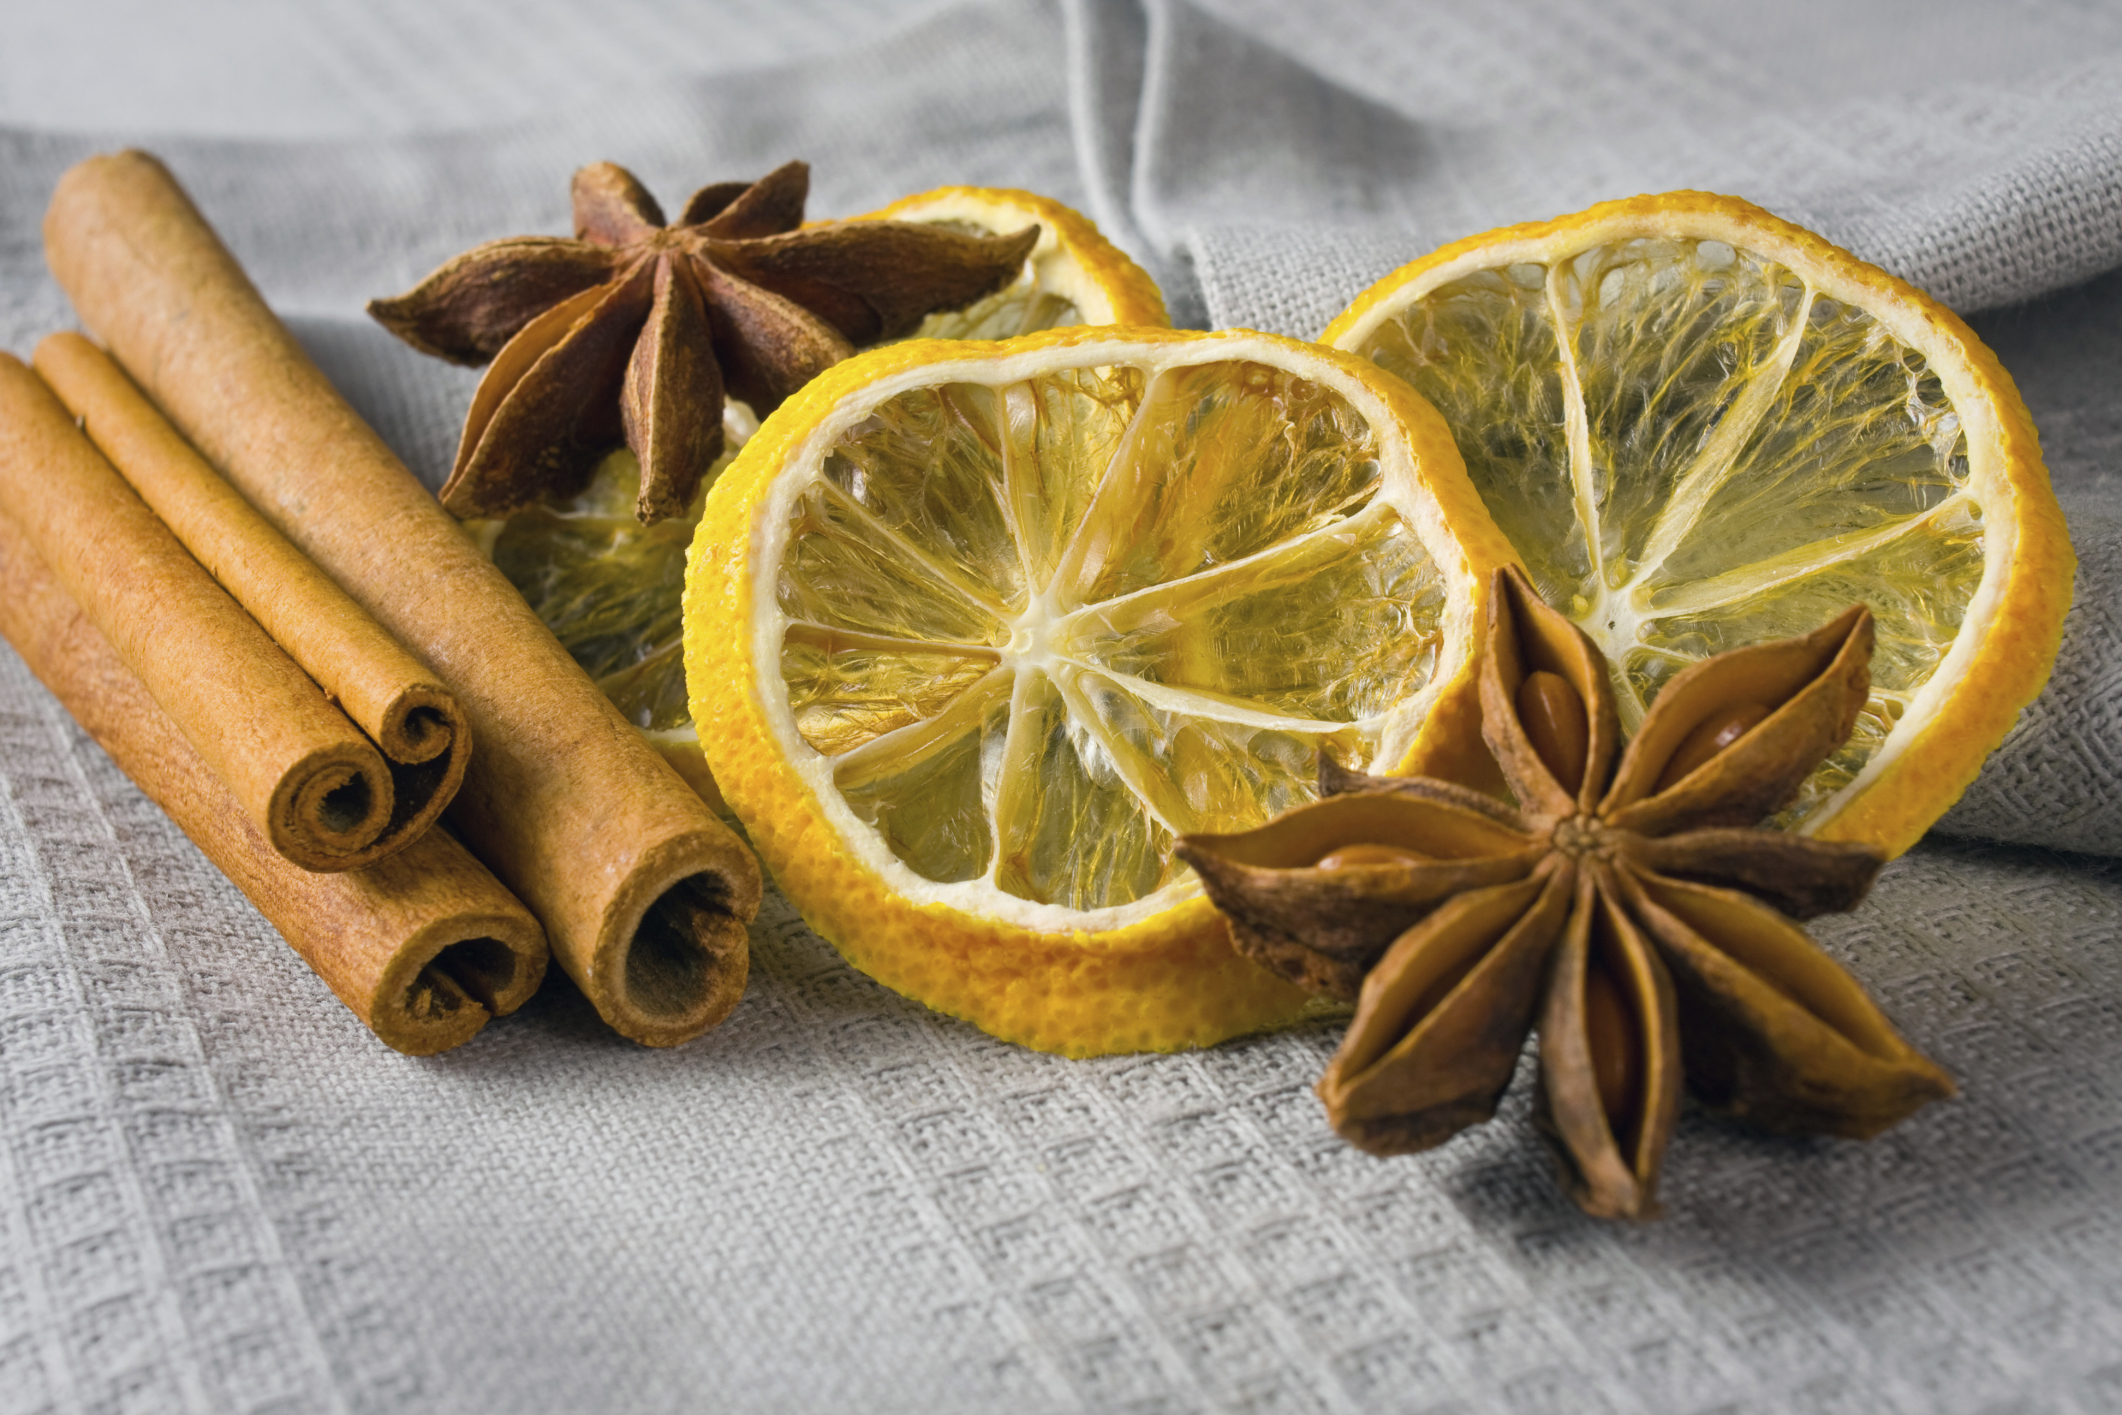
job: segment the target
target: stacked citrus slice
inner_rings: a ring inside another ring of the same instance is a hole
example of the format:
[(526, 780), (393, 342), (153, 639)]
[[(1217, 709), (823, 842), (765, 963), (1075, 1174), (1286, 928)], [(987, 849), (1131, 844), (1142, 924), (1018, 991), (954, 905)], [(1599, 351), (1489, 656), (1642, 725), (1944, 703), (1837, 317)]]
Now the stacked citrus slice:
[[(685, 552), (698, 520), (699, 508), (644, 528), (633, 516), (640, 468), (630, 451), (608, 456), (583, 493), (565, 504), (536, 506), (504, 520), (472, 524), (498, 565), (618, 707), (710, 801), (718, 801), (687, 706), (679, 632), (679, 602)], [(1004, 189), (950, 187), (904, 199), (868, 218), (943, 224), (984, 234), (1016, 232), (1036, 223), (1042, 231), (1019, 280), (965, 310), (930, 315), (917, 334), (932, 338), (995, 338), (1070, 324), (1166, 324), (1166, 313), (1153, 281), (1079, 214), (1045, 197)], [(724, 416), (726, 454), (702, 481), (712, 484), (757, 425), (750, 409), (732, 403)]]
[(1855, 600), (1870, 604), (1879, 626), (1872, 695), (1852, 739), (1814, 775), (1780, 821), (1801, 831), (1903, 850), (1958, 796), (2050, 671), (2070, 593), (2073, 558), (2026, 410), (2004, 370), (1962, 322), (1927, 296), (1813, 235), (1733, 198), (1678, 193), (1605, 204), (1569, 218), (1471, 237), (1393, 273), (1359, 297), (1322, 337), (1406, 378), (1443, 412), (1483, 498), (1546, 597), (1589, 632), (1613, 665), (1626, 730), (1680, 668), (1730, 647), (1809, 631)]
[(1243, 829), (1311, 798), (1321, 749), (1358, 768), (1431, 770), (1479, 753), (1471, 662), (1487, 573), (1510, 553), (1465, 478), (1448, 434), (1431, 407), (1367, 361), (1266, 335), (1081, 328), (994, 343), (915, 341), (870, 352), (828, 370), (776, 412), (709, 492), (687, 577), (684, 623), (693, 717), (716, 725), (705, 746), (714, 774), (784, 891), (814, 927), (885, 984), (1016, 1042), (1074, 1053), (1200, 1045), (1295, 1017), (1303, 995), (1232, 952), (1221, 922), (1170, 848), (1178, 833)]

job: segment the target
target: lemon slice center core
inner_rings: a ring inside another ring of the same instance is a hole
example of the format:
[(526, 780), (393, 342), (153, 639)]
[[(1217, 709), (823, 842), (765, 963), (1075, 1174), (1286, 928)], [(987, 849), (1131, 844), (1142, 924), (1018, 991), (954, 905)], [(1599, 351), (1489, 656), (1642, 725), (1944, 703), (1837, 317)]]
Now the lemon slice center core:
[(999, 654), (1002, 666), (1015, 672), (1030, 669), (1048, 670), (1059, 657), (1056, 646), (1059, 637), (1056, 632), (1062, 622), (1063, 612), (1053, 603), (1050, 593), (1030, 596), (1025, 611), (1006, 622), (1010, 635)]

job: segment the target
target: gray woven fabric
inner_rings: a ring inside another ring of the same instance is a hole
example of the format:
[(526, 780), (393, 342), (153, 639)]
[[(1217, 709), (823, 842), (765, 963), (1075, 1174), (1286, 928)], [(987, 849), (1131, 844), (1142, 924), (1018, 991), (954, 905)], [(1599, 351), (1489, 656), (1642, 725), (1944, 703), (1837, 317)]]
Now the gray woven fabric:
[(1872, 1144), (1767, 1139), (1690, 1110), (1672, 1147), (1661, 1224), (1624, 1230), (1588, 1222), (1556, 1196), (1519, 1087), (1496, 1122), (1418, 1159), (1372, 1161), (1334, 1139), (1308, 1089), (1336, 1038), (1330, 1024), (1190, 1055), (1069, 1062), (998, 1044), (857, 976), (769, 894), (747, 998), (727, 1024), (689, 1047), (651, 1053), (613, 1037), (564, 978), (457, 1053), (416, 1061), (383, 1050), (4, 650), (0, 650), (0, 1411), (1056, 1411), (2122, 1411), (2122, 871), (2114, 722), (2122, 597), (2122, 117), (2113, 93), (2122, 17), (2096, 6), (1651, 3), (1073, 5), (625, 4), (615, 25), (552, 2), (510, 5), (500, 26), (466, 0), (365, 8), (40, 6), (0, 56), (0, 343), (20, 351), (68, 316), (42, 272), (35, 227), (53, 179), (80, 154), (124, 141), (163, 151), (328, 371), (425, 476), (447, 464), (472, 377), (408, 353), (357, 312), (479, 238), (564, 226), (566, 172), (593, 157), (627, 161), (662, 195), (800, 154), (816, 164), (818, 211), (853, 211), (946, 180), (1032, 186), (1086, 207), (1149, 263), (1193, 319), (1311, 333), (1363, 283), (1442, 239), (1651, 187), (1732, 189), (1825, 231), (1971, 310), (2033, 407), (2083, 561), (2056, 683), (1946, 825), (2011, 847), (1935, 838), (1889, 869), (1867, 904), (1816, 929), (1964, 1091)]
[[(1083, 0), (1091, 29), (1141, 30), (1149, 74), (1137, 109), (1105, 103), (1089, 121), (1134, 134), (1126, 188), (1140, 231), (1159, 249), (1185, 248), (1209, 291), (1210, 318), (1310, 335), (1348, 300), (1343, 275), (1412, 258), (1447, 240), (1511, 222), (1545, 218), (1618, 195), (1693, 187), (1743, 195), (1906, 277), (1963, 312), (2033, 298), (2122, 264), (2122, 11), (2055, 0), (1931, 6), (1919, 13), (1805, 4), (1772, 18), (1751, 7), (1686, 0), (1502, 0), (1472, 8), (1438, 5), (1294, 7), (1257, 0), (1150, 4), (1144, 24), (1131, 0)], [(1271, 282), (1251, 275), (1279, 249), (1305, 254), (1277, 265)]]

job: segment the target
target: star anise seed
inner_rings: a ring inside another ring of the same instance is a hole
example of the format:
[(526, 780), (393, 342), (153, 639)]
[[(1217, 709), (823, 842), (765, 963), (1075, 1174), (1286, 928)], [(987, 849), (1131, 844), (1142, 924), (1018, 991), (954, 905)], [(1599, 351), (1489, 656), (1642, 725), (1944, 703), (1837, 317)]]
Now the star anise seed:
[(816, 374), (862, 345), (907, 334), (930, 312), (962, 307), (1003, 287), (1020, 272), (1040, 228), (990, 238), (914, 222), (846, 221), (803, 226), (809, 168), (793, 161), (755, 182), (718, 183), (694, 193), (674, 226), (639, 180), (614, 163), (597, 163), (575, 173), (572, 190), (576, 239), (521, 237), (489, 242), (451, 260), (404, 296), (369, 302), (370, 314), (413, 347), (459, 363), (492, 365), (475, 394), (442, 503), (460, 517), (504, 515), (532, 502), (577, 492), (604, 449), (623, 436), (643, 468), (637, 515), (646, 523), (683, 512), (722, 446), (724, 393), (743, 399), (762, 417)]
[(1792, 920), (1855, 906), (1884, 864), (1875, 850), (1749, 827), (1787, 803), (1814, 768), (1847, 738), (1869, 691), (1870, 613), (1858, 605), (1811, 635), (1724, 652), (1668, 681), (1624, 752), (1605, 658), (1513, 568), (1494, 579), (1480, 682), (1484, 736), (1519, 804), (1514, 808), (1446, 781), (1364, 776), (1321, 761), (1321, 799), (1242, 835), (1183, 837), (1178, 848), (1226, 915), (1240, 950), (1317, 991), (1358, 1001), (1349, 1032), (1318, 1086), (1335, 1128), (1355, 1145), (1382, 1155), (1426, 1149), (1493, 1115), (1530, 1031), (1540, 1032), (1535, 1121), (1554, 1149), (1565, 1186), (1584, 1210), (1601, 1217), (1649, 1218), (1683, 1083), (1706, 1105), (1775, 1128), (1866, 1138), (1954, 1091), (1952, 1080), (1902, 1039), (1857, 982)]

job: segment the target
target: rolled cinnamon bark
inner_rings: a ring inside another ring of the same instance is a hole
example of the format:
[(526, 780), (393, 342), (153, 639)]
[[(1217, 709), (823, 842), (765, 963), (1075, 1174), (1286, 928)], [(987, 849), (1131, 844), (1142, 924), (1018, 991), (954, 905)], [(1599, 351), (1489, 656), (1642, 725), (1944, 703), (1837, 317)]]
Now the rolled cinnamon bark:
[(328, 874), (305, 872), (274, 852), (224, 785), (62, 587), (12, 518), (0, 512), (0, 630), (49, 689), (125, 771), (244, 893), (354, 1014), (390, 1047), (414, 1055), (429, 1055), (467, 1042), (493, 1016), (512, 1012), (534, 993), (546, 966), (546, 942), (533, 916), (443, 830), (430, 831), (406, 849), (366, 869)]
[(413, 801), (400, 813), (391, 771), (380, 753), (250, 616), (208, 575), (77, 428), (72, 417), (30, 369), (0, 352), (0, 499), (71, 599), (79, 605), (277, 852), (306, 870), (331, 871), (367, 865), (410, 842), (439, 814), (442, 800)]
[(54, 333), (38, 346), (33, 365), (90, 438), (189, 552), (382, 751), (390, 765), (397, 800), (386, 838), (408, 829), (417, 836), (458, 790), (471, 743), (469, 728), (452, 694), (345, 593), (271, 526), (175, 431), (109, 356), (79, 334)]
[(740, 996), (747, 968), (747, 928), (761, 897), (758, 867), (748, 851), (614, 709), (470, 539), (333, 388), (273, 314), (169, 173), (150, 155), (132, 152), (88, 158), (62, 178), (44, 222), (48, 261), (85, 322), (181, 430), (267, 518), (444, 680), (466, 709), (478, 746), (449, 818), (464, 840), (537, 914), (562, 965), (616, 1030), (652, 1046), (679, 1043), (721, 1020)]

